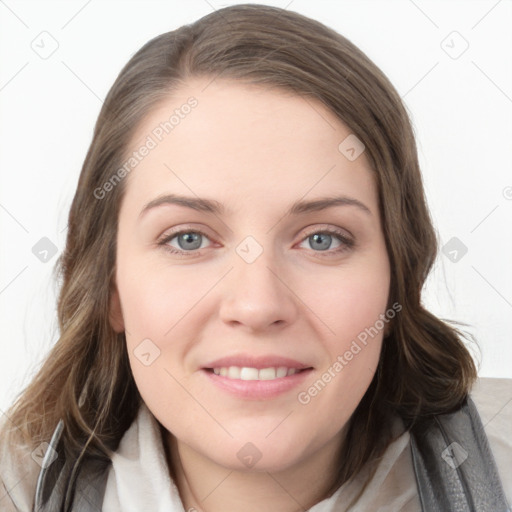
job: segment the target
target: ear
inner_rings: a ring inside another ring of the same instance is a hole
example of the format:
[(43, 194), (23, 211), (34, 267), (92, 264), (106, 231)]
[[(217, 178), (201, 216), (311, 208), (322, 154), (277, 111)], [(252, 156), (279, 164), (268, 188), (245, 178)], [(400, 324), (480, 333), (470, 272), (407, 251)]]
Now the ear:
[(124, 320), (122, 312), (119, 294), (116, 283), (111, 285), (109, 304), (109, 318), (110, 324), (113, 329), (116, 333), (122, 333), (125, 329)]

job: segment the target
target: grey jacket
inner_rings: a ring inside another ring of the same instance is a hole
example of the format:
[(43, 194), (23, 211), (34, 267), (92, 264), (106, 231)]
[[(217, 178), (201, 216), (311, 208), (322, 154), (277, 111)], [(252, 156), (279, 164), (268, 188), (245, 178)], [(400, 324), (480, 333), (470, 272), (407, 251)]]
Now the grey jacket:
[[(424, 512), (510, 512), (496, 466), (480, 417), (472, 400), (468, 398), (459, 410), (450, 414), (440, 415), (416, 424), (411, 430), (411, 444), (413, 463), (421, 506)], [(75, 461), (64, 457), (65, 452), (62, 440), (63, 420), (60, 421), (49, 444), (60, 455), (54, 462), (40, 472), (36, 490), (34, 512), (101, 512), (110, 463), (109, 459), (84, 459), (74, 473)]]

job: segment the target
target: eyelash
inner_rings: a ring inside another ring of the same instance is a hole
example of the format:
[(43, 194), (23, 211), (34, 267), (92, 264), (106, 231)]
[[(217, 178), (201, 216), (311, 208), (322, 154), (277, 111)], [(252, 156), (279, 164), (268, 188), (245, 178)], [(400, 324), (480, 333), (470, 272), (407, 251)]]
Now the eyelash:
[[(321, 257), (333, 257), (351, 249), (355, 246), (355, 241), (347, 236), (342, 230), (331, 229), (319, 230), (319, 229), (311, 231), (302, 238), (301, 243), (314, 234), (321, 234), (334, 235), (343, 244), (335, 250), (317, 251), (313, 251)], [(162, 246), (163, 249), (175, 255), (179, 255), (187, 257), (197, 257), (201, 255), (200, 253), (201, 249), (195, 249), (191, 251), (187, 251), (179, 250), (168, 245), (169, 242), (180, 235), (193, 233), (198, 234), (209, 239), (209, 235), (198, 229), (183, 229), (167, 235), (162, 239), (157, 242), (158, 246)]]

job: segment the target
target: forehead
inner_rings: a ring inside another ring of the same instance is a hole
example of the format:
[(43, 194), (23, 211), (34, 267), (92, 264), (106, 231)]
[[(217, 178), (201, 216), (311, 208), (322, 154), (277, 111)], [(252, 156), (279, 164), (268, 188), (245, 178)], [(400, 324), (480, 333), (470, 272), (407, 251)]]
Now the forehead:
[(354, 160), (350, 160), (340, 149), (340, 144), (351, 135), (350, 129), (332, 112), (319, 101), (298, 96), (290, 92), (224, 80), (196, 79), (172, 94), (149, 112), (137, 129), (129, 147), (128, 153), (137, 152), (145, 145), (151, 147), (129, 175), (127, 194), (140, 202), (153, 199), (155, 195), (168, 192), (184, 193), (214, 198), (228, 205), (236, 202), (242, 208), (241, 197), (270, 201), (279, 199), (288, 204), (303, 196), (314, 197), (338, 192), (353, 196), (375, 207), (377, 199), (375, 177), (364, 153)]

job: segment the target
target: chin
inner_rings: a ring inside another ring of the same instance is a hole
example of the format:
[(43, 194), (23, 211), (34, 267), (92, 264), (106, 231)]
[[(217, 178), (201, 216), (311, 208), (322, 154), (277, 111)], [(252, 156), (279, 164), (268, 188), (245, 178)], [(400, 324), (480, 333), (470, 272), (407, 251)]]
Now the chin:
[(299, 436), (295, 439), (290, 435), (285, 443), (268, 439), (263, 436), (254, 439), (247, 435), (244, 440), (234, 439), (224, 443), (218, 443), (215, 452), (211, 451), (212, 443), (207, 447), (208, 451), (203, 452), (203, 455), (209, 458), (215, 463), (231, 470), (246, 472), (268, 472), (273, 473), (286, 470), (301, 462), (307, 455), (304, 450), (304, 442)]

